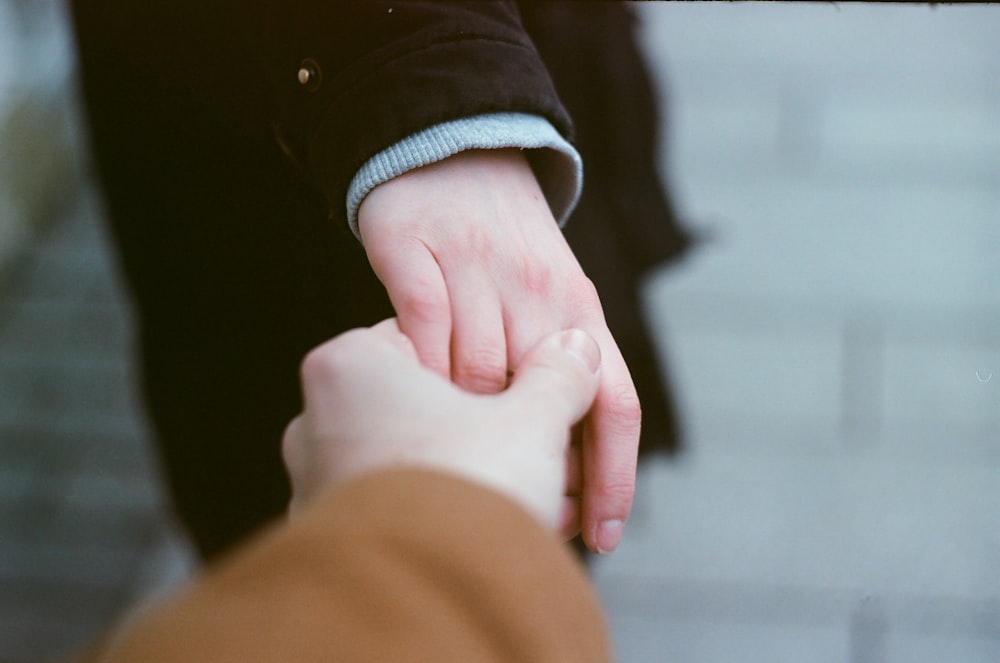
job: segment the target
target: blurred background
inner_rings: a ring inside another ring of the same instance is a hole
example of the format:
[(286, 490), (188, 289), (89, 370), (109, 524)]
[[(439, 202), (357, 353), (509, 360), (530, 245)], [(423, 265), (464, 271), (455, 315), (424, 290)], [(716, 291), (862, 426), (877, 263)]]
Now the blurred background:
[[(645, 294), (687, 430), (685, 453), (643, 467), (636, 509), (620, 551), (592, 566), (623, 663), (725, 661), (866, 663), (1000, 660), (1000, 40), (1000, 6), (980, 5), (754, 3), (645, 3), (638, 6), (645, 46), (668, 112), (661, 163), (682, 214), (707, 240), (688, 260), (653, 277)], [(191, 550), (169, 515), (135, 384), (129, 311), (103, 227), (76, 108), (73, 49), (62, 4), (53, 0), (0, 0), (0, 662), (60, 661), (129, 611), (183, 579), (193, 569)]]

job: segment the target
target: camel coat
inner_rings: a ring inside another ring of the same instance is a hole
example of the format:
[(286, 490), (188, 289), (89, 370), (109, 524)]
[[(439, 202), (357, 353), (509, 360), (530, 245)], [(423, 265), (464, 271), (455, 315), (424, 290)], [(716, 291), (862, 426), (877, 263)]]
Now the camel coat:
[(294, 662), (304, 663), (324, 661), (363, 662), (602, 662), (610, 660), (610, 645), (597, 600), (576, 558), (529, 514), (503, 496), (467, 481), (428, 470), (398, 469), (367, 475), (323, 496), (288, 523), (275, 524), (236, 552), (219, 561), (194, 583), (111, 638), (92, 663)]

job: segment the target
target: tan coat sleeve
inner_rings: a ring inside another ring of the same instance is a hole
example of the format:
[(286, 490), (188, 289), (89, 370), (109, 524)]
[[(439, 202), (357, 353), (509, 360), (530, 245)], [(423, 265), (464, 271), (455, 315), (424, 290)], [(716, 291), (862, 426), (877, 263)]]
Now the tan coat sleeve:
[(565, 547), (523, 510), (499, 494), (451, 476), (426, 470), (400, 469), (368, 475), (324, 496), (287, 524), (277, 525), (207, 572), (190, 587), (116, 637), (98, 661), (184, 662), (437, 661), (485, 662), (500, 661), (609, 661), (610, 648), (598, 603), (583, 571)]

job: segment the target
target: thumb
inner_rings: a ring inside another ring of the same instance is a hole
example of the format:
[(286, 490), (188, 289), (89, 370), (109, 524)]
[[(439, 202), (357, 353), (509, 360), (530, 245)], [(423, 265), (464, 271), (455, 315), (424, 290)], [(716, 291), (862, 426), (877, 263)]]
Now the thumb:
[(581, 419), (590, 409), (598, 391), (601, 354), (596, 341), (587, 333), (578, 328), (554, 333), (545, 338), (525, 356), (515, 374), (511, 385), (505, 393), (505, 398), (530, 403), (544, 403), (546, 412), (551, 414), (554, 422), (567, 429)]

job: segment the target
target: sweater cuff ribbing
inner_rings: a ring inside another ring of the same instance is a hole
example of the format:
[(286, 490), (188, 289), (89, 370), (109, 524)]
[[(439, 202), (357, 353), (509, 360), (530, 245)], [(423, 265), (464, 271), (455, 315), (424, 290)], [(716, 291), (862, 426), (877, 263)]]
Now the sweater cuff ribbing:
[(577, 204), (582, 187), (583, 168), (581, 156), (544, 117), (522, 113), (494, 113), (472, 116), (438, 124), (411, 135), (377, 154), (365, 163), (351, 181), (346, 198), (347, 216), (352, 231), (360, 239), (358, 224), (358, 210), (365, 197), (377, 186), (410, 170), (436, 162), (463, 151), (474, 149), (520, 148), (527, 151), (526, 155), (555, 218), (561, 227)]

